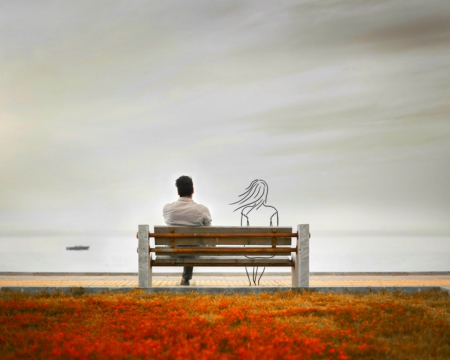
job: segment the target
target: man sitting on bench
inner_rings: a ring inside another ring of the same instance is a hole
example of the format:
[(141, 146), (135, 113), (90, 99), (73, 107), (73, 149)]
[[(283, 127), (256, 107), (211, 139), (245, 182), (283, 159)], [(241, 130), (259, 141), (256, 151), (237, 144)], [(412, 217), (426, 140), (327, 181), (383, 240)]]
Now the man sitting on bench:
[[(194, 191), (192, 179), (188, 176), (180, 176), (176, 181), (176, 186), (180, 197), (178, 201), (164, 205), (163, 212), (164, 220), (168, 226), (210, 226), (213, 220), (207, 207), (203, 205), (195, 203), (192, 199)], [(193, 266), (185, 266), (183, 270), (182, 279), (180, 285), (188, 286), (189, 282), (192, 278), (193, 270)]]

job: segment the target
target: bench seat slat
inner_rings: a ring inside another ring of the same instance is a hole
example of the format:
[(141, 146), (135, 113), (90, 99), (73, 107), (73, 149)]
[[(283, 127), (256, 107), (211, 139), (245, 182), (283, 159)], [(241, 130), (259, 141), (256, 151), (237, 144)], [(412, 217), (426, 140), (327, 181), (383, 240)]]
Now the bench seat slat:
[[(208, 245), (262, 245), (272, 245), (272, 240), (268, 238), (219, 238), (180, 238), (174, 240), (175, 245), (199, 245), (203, 246)], [(293, 244), (292, 238), (276, 238), (276, 246), (288, 246)], [(171, 242), (170, 238), (157, 238), (154, 240), (156, 245), (163, 245), (170, 246)]]
[(151, 261), (151, 266), (204, 266), (211, 267), (216, 266), (220, 267), (241, 266), (258, 266), (275, 267), (286, 266), (290, 267), (294, 265), (292, 261), (289, 257), (282, 258), (278, 257), (274, 258), (250, 258), (233, 256), (232, 258), (220, 257), (209, 257), (187, 258), (175, 258), (168, 256), (158, 256), (156, 259)]
[(222, 256), (231, 255), (271, 255), (275, 256), (283, 255), (285, 256), (297, 251), (296, 248), (286, 247), (280, 247), (276, 248), (268, 247), (264, 248), (246, 247), (247, 248), (238, 247), (230, 248), (230, 247), (190, 248), (175, 248), (162, 247), (158, 248), (152, 248), (149, 250), (157, 255), (172, 254), (183, 254), (185, 255), (190, 254), (199, 255), (197, 254), (208, 255)]

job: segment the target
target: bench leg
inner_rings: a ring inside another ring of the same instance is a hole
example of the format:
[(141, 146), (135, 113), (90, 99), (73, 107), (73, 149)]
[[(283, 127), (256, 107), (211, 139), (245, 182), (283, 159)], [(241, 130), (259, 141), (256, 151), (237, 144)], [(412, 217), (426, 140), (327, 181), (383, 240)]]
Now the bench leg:
[(139, 232), (139, 255), (138, 266), (139, 264), (138, 273), (138, 284), (139, 288), (147, 288), (152, 286), (152, 273), (150, 263), (149, 242), (149, 225), (139, 225), (138, 234)]
[(298, 225), (297, 228), (298, 235), (297, 242), (297, 252), (293, 258), (295, 266), (292, 270), (292, 287), (309, 287), (309, 225), (307, 224), (305, 225)]

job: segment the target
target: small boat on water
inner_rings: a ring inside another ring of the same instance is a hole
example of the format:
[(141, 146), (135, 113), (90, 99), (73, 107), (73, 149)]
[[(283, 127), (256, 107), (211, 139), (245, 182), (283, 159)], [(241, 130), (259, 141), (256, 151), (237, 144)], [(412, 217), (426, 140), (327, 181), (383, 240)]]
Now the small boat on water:
[(66, 250), (89, 250), (89, 247), (91, 246), (81, 246), (80, 245), (76, 246), (66, 247)]

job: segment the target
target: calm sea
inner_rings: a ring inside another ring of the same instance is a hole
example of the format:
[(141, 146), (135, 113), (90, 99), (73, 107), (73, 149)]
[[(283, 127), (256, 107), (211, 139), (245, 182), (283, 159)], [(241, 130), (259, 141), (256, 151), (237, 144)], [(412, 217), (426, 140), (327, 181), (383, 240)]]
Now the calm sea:
[[(373, 236), (369, 237), (355, 236), (316, 236), (311, 239), (310, 271), (315, 272), (403, 272), (426, 271), (450, 271), (450, 236), (415, 237), (411, 236)], [(137, 272), (137, 241), (134, 237), (112, 236), (103, 237), (97, 236), (66, 236), (49, 235), (45, 236), (2, 236), (0, 251), (0, 271), (23, 272)], [(196, 272), (233, 271), (244, 271), (239, 268), (198, 268)], [(91, 247), (86, 251), (67, 251), (66, 246), (84, 245)], [(180, 268), (156, 268), (156, 272), (179, 272)], [(287, 269), (273, 268), (265, 271), (290, 271)]]

